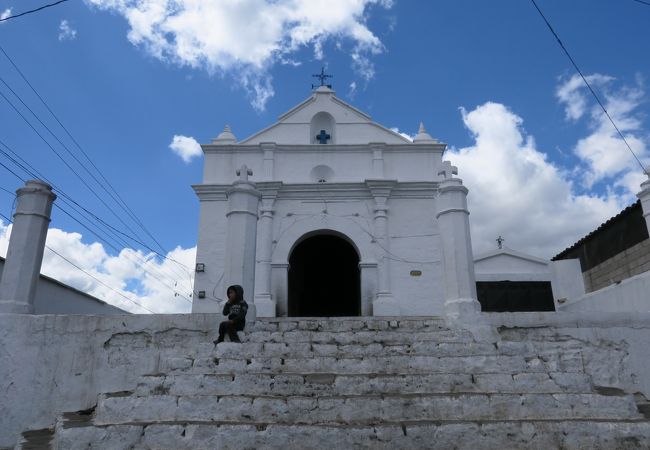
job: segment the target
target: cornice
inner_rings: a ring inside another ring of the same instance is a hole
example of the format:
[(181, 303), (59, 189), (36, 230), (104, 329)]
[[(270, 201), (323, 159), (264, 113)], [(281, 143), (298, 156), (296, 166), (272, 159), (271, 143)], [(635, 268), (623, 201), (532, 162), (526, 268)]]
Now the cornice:
[(329, 144), (325, 145), (317, 144), (281, 144), (268, 142), (253, 145), (235, 144), (227, 145), (201, 144), (204, 154), (262, 153), (266, 150), (272, 149), (275, 154), (282, 153), (353, 153), (357, 152), (362, 153), (368, 152), (369, 153), (379, 148), (386, 154), (395, 153), (438, 153), (443, 154), (446, 148), (446, 144), (441, 143), (429, 144), (414, 144), (410, 143), (400, 144), (394, 144), (378, 142), (371, 142), (367, 144)]
[[(263, 197), (275, 194), (275, 198), (279, 200), (290, 200), (294, 199), (311, 200), (322, 200), (325, 196), (329, 200), (365, 200), (374, 198), (372, 190), (369, 185), (373, 185), (379, 189), (387, 189), (390, 185), (389, 199), (416, 198), (431, 199), (436, 197), (439, 187), (439, 182), (433, 181), (411, 182), (400, 182), (393, 180), (365, 180), (361, 182), (331, 183), (303, 183), (287, 184), (276, 181), (262, 181), (256, 183), (257, 190), (261, 192)], [(232, 189), (232, 184), (199, 184), (191, 186), (201, 201), (227, 201), (227, 191)]]

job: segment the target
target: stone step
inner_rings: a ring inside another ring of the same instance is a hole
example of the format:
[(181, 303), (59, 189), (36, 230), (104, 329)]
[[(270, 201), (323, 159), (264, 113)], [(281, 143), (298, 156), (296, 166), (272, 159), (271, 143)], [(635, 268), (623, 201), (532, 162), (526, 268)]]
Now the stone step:
[(313, 374), (290, 373), (280, 374), (208, 374), (204, 375), (184, 374), (161, 376), (146, 376), (142, 378), (134, 393), (138, 396), (155, 395), (187, 396), (196, 394), (207, 395), (240, 395), (315, 396), (360, 395), (449, 393), (594, 393), (590, 376), (580, 373), (541, 373), (509, 374), (455, 373), (384, 375), (371, 374), (353, 375), (341, 375), (325, 373)]
[(586, 346), (582, 343), (567, 343), (541, 342), (536, 344), (504, 341), (496, 343), (476, 342), (439, 342), (434, 339), (409, 343), (392, 344), (384, 342), (378, 342), (363, 344), (329, 344), (305, 342), (255, 342), (235, 343), (225, 342), (212, 346), (207, 343), (203, 343), (195, 349), (195, 356), (214, 356), (223, 358), (278, 357), (304, 357), (308, 358), (324, 356), (344, 357), (405, 355), (444, 356), (500, 355), (547, 355), (559, 352), (567, 353), (571, 352), (575, 353), (583, 351)]
[(332, 356), (310, 357), (282, 357), (221, 358), (213, 357), (196, 359), (189, 357), (163, 357), (158, 361), (156, 373), (188, 373), (203, 374), (218, 373), (225, 374), (248, 373), (313, 373), (362, 374), (370, 373), (379, 374), (478, 373), (500, 373), (513, 374), (525, 372), (565, 372), (582, 373), (584, 368), (580, 353), (555, 353), (543, 356), (506, 356), (500, 355), (454, 356), (441, 357), (435, 356), (405, 355), (337, 358)]
[(132, 395), (117, 395), (105, 394), (100, 396), (93, 421), (95, 425), (123, 424), (144, 422), (213, 421), (237, 423), (243, 421), (258, 423), (367, 425), (393, 421), (443, 420), (476, 421), (500, 419), (588, 419), (592, 420), (643, 419), (631, 395), (607, 396), (596, 394), (464, 394), (356, 395), (334, 397), (268, 396), (203, 396), (199, 395), (183, 396), (161, 395), (140, 397)]
[(290, 450), (355, 449), (392, 450), (396, 449), (467, 450), (519, 449), (610, 450), (633, 450), (647, 448), (650, 441), (650, 423), (645, 421), (583, 421), (549, 420), (545, 421), (485, 421), (477, 423), (447, 421), (425, 422), (401, 422), (367, 426), (317, 426), (252, 424), (189, 423), (145, 424), (63, 429), (58, 427), (55, 440), (56, 448), (71, 450), (104, 449), (156, 449), (193, 450), (199, 448), (213, 448), (235, 450), (262, 448), (273, 448)]
[(344, 332), (353, 331), (411, 330), (450, 330), (443, 318), (437, 317), (370, 317), (342, 317), (328, 318), (316, 317), (286, 318), (258, 318), (250, 328), (255, 331), (288, 331), (299, 330)]
[[(268, 343), (291, 344), (304, 343), (346, 345), (367, 345), (371, 344), (394, 345), (410, 345), (423, 342), (450, 343), (473, 343), (474, 340), (470, 333), (461, 330), (421, 331), (405, 331), (401, 330), (344, 332), (296, 330), (297, 331), (265, 331), (239, 332), (241, 339), (244, 343)], [(160, 333), (153, 335), (149, 333), (116, 333), (104, 343), (104, 347), (108, 352), (125, 351), (133, 352), (146, 351), (153, 348), (163, 350), (191, 350), (200, 347), (207, 351), (214, 349), (217, 333), (206, 333), (189, 330), (181, 331), (176, 330), (167, 332), (164, 336)]]

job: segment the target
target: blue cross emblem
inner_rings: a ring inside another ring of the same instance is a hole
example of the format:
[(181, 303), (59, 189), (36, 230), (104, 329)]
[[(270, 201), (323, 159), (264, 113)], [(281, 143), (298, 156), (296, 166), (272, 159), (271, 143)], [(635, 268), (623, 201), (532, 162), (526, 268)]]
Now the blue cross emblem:
[(321, 134), (316, 135), (316, 139), (318, 140), (320, 144), (326, 144), (327, 142), (331, 137), (330, 135), (325, 132), (325, 130), (321, 130), (320, 133)]

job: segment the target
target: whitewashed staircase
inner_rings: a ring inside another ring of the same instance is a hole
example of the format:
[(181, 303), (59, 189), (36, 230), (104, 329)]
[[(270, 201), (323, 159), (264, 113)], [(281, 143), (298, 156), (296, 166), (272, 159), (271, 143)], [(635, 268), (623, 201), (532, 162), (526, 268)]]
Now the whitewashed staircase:
[(95, 409), (61, 415), (53, 431), (31, 432), (44, 447), (37, 447), (28, 435), (18, 448), (103, 449), (151, 448), (156, 449), (354, 449), (455, 449), (627, 449), (650, 448), (650, 426), (645, 399), (619, 389), (626, 375), (622, 365), (627, 353), (623, 345), (605, 341), (594, 345), (547, 329), (502, 329), (497, 343), (476, 341), (468, 331), (448, 328), (441, 319), (369, 318), (328, 319), (268, 319), (257, 321), (253, 331), (242, 334), (243, 344), (213, 344), (214, 335), (178, 330), (157, 337), (145, 333), (115, 335), (104, 345), (109, 357), (125, 365), (137, 358), (156, 356), (155, 370), (141, 376), (139, 384), (127, 392), (108, 392), (99, 396)]

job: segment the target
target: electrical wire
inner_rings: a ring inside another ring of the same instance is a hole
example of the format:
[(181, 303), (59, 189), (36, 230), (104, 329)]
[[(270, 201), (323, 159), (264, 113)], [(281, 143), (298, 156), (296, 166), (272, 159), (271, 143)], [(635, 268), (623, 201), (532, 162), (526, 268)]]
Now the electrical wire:
[[(115, 202), (119, 204), (113, 195), (104, 187), (93, 173), (89, 171), (85, 165), (80, 161), (78, 159), (68, 148), (52, 131), (34, 112), (20, 97), (5, 81), (1, 76), (0, 78), (0, 82), (2, 82), (31, 113), (38, 121), (65, 149), (76, 162), (84, 168), (89, 175), (94, 179), (96, 183), (100, 185), (111, 197)], [(172, 289), (174, 296), (178, 296), (178, 293)], [(119, 253), (119, 250), (113, 246), (111, 246), (113, 249)], [(95, 192), (95, 196), (101, 201), (101, 199)], [(124, 225), (128, 227), (124, 221), (121, 221)], [(110, 209), (106, 203), (103, 204)], [(128, 229), (132, 232), (135, 232), (130, 228)], [(180, 274), (176, 273), (177, 277)], [(90, 188), (86, 183), (86, 186)], [(115, 216), (119, 218), (115, 213)], [(158, 280), (162, 282), (159, 278)], [(0, 95), (2, 95), (1, 91)], [(165, 286), (170, 287), (166, 285), (166, 283)]]
[(0, 185), (0, 190), (5, 192), (13, 196), (17, 195), (16, 194), (10, 190), (5, 188), (1, 186)]
[[(101, 219), (70, 198), (68, 202), (66, 199), (67, 195), (56, 187), (54, 191), (61, 195), (61, 200), (69, 206), (73, 208), (76, 206), (80, 208), (89, 215), (98, 221), (99, 223), (109, 227), (109, 232), (114, 231), (121, 232), (112, 227)], [(72, 215), (59, 205), (55, 204), (55, 206), (63, 212), (99, 238), (109, 246), (119, 253), (118, 249), (104, 238), (100, 237), (97, 232), (94, 231), (74, 217)], [(35, 173), (29, 170), (12, 158), (1, 149), (0, 152), (3, 154), (34, 178), (39, 178), (43, 179), (49, 183), (51, 183), (48, 179), (32, 167), (37, 172)], [(189, 302), (185, 297), (167, 284), (158, 277), (150, 272), (141, 265), (138, 264), (145, 274), (146, 273), (156, 279), (173, 293), (175, 297), (180, 296), (185, 300)], [(25, 161), (3, 142), (0, 140), (0, 144), (8, 149), (24, 162), (29, 165), (30, 164)], [(124, 248), (128, 247), (127, 243), (114, 233), (113, 234)], [(172, 283), (177, 284), (177, 280), (169, 279)], [(148, 261), (140, 259), (145, 265)], [(8, 167), (1, 163), (3, 167), (4, 167), (11, 171)], [(190, 273), (190, 285), (192, 283)], [(138, 258), (141, 257), (136, 253), (135, 253)], [(165, 277), (165, 275), (158, 273), (162, 276)], [(17, 177), (19, 176), (12, 171)], [(23, 181), (23, 178), (18, 177)]]
[(625, 144), (630, 152), (638, 163), (644, 173), (650, 177), (650, 174), (631, 147), (602, 102), (598, 96), (569, 52), (550, 23), (537, 4), (535, 0), (531, 0), (531, 1), (562, 49), (582, 79), (584, 83), (615, 129), (619, 136)]
[[(147, 311), (150, 313), (154, 314), (154, 312), (132, 299), (128, 297), (119, 291), (103, 282), (99, 279), (85, 270), (74, 263), (67, 258), (57, 252), (50, 247), (45, 244), (45, 248), (61, 258), (77, 269), (81, 271), (98, 282), (102, 285), (116, 293), (130, 302)], [(6, 216), (0, 212), (0, 217), (1, 217), (8, 221), (9, 224), (14, 222)]]
[[(175, 262), (187, 271), (181, 277), (187, 276), (191, 279), (190, 268), (165, 255), (161, 254), (144, 243), (136, 239), (111, 225), (101, 218), (78, 203), (43, 174), (35, 168), (14, 151), (7, 144), (0, 140), (0, 146), (4, 147), (16, 157), (11, 156), (0, 147), (0, 154), (2, 154), (28, 174), (31, 177), (37, 179), (39, 178), (49, 183), (53, 188), (56, 193), (60, 195), (61, 201), (77, 211), (81, 210), (99, 224), (106, 228), (110, 233), (114, 235), (118, 234), (145, 248), (159, 257)], [(18, 158), (22, 163), (18, 162), (15, 158)], [(24, 182), (25, 181), (22, 177), (18, 177)], [(130, 245), (124, 244), (125, 248)], [(15, 172), (11, 171), (17, 176)]]
[(44, 9), (52, 7), (65, 2), (70, 1), (68, 0), (59, 0), (59, 1), (49, 4), (40, 7), (32, 10), (27, 11), (0, 19), (0, 22), (6, 21), (12, 19), (13, 19), (30, 14), (40, 11)]
[(43, 136), (12, 102), (6, 97), (2, 91), (0, 91), (0, 95), (14, 110), (23, 120), (64, 164), (82, 183), (117, 219), (123, 225), (133, 234), (139, 237), (137, 233), (118, 215), (115, 212), (97, 193), (88, 183), (49, 142)]
[[(24, 81), (30, 88), (63, 130), (81, 152), (87, 160), (108, 186), (119, 200), (119, 202), (111, 195), (113, 199), (139, 226), (158, 246), (165, 254), (169, 253), (145, 226), (124, 200), (113, 186), (94, 163), (84, 149), (60, 120), (44, 99), (30, 82), (24, 74), (1, 45), (0, 50), (5, 56)], [(167, 258), (184, 269), (189, 270), (186, 266), (172, 258)], [(100, 186), (110, 195), (109, 191), (105, 186), (100, 183)]]

